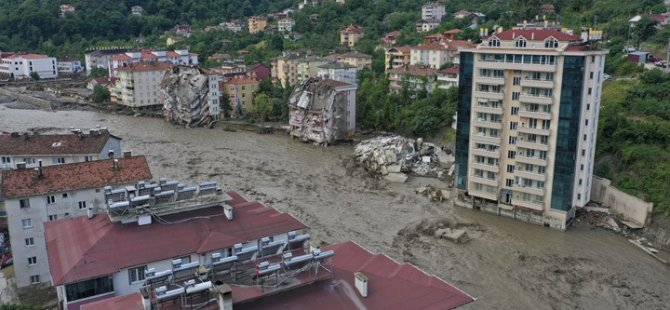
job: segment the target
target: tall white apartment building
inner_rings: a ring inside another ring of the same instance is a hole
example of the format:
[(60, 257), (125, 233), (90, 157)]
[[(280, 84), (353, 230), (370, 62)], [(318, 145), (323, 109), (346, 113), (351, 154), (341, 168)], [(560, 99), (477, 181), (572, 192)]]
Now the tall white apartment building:
[(38, 74), (40, 78), (54, 78), (58, 77), (58, 66), (56, 58), (38, 54), (18, 53), (0, 53), (0, 76), (2, 77), (18, 79), (23, 79), (30, 78), (30, 74), (34, 72)]
[(144, 49), (139, 51), (131, 51), (115, 55), (110, 58), (108, 66), (109, 72), (109, 76), (112, 77), (116, 75), (116, 71), (120, 68), (127, 67), (137, 63), (150, 63), (163, 62), (170, 63), (174, 65), (189, 65), (193, 66), (199, 64), (198, 59), (198, 54), (192, 53), (185, 49), (170, 51)]
[(321, 65), (317, 67), (317, 76), (323, 79), (329, 79), (346, 83), (353, 85), (357, 85), (357, 71), (356, 67), (343, 63), (335, 62)]
[(445, 12), (445, 7), (443, 4), (436, 2), (433, 2), (425, 4), (422, 7), (422, 17), (420, 17), (424, 20), (430, 20), (435, 19), (433, 20), (441, 21), (443, 17), (446, 13)]
[(117, 68), (116, 71), (118, 79), (112, 91), (113, 98), (117, 103), (134, 108), (141, 108), (156, 105), (160, 105), (159, 99), (160, 85), (167, 71), (171, 69), (173, 65), (170, 63), (135, 63), (128, 66)]
[(447, 63), (451, 60), (449, 47), (444, 45), (438, 44), (427, 44), (425, 45), (416, 46), (411, 48), (410, 57), (410, 65), (419, 65), (429, 67), (435, 69), (439, 69), (443, 65)]
[(26, 168), (2, 172), (2, 191), (8, 218), (8, 224), (16, 277), (17, 286), (22, 287), (42, 283), (49, 283), (51, 278), (44, 232), (44, 223), (94, 213), (104, 210), (105, 204), (103, 187), (109, 185), (123, 186), (133, 185), (139, 181), (148, 180), (152, 178), (145, 156), (125, 157), (125, 158), (94, 161), (42, 167), (35, 169)]
[(578, 36), (547, 29), (513, 29), (493, 34), (476, 47), (463, 49), (460, 54), (459, 94), (456, 151), (456, 185), (461, 198), (469, 197), (469, 206), (502, 215), (563, 230), (574, 218), (576, 208), (583, 206), (589, 201), (593, 169), (597, 127), (606, 50), (600, 50)]

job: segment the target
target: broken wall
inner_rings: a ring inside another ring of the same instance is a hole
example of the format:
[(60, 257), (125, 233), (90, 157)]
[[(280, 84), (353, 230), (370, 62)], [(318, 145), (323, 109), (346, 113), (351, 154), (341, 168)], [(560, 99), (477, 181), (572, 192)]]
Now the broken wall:
[(289, 132), (291, 136), (299, 138), (304, 141), (310, 141), (318, 143), (329, 143), (346, 138), (346, 118), (347, 96), (343, 93), (338, 93), (335, 88), (322, 80), (311, 78), (296, 86), (289, 99)]
[(611, 180), (603, 178), (593, 175), (592, 180), (591, 196), (590, 199), (603, 205), (610, 208), (612, 212), (622, 217), (623, 220), (630, 221), (641, 226), (646, 226), (650, 221), (653, 208), (653, 203), (645, 201), (632, 195), (626, 193), (611, 185)]
[(163, 105), (165, 118), (170, 122), (191, 127), (205, 126), (212, 120), (209, 111), (209, 86), (208, 75), (204, 71), (197, 67), (183, 66), (177, 66), (166, 73), (161, 83), (160, 94), (160, 103)]

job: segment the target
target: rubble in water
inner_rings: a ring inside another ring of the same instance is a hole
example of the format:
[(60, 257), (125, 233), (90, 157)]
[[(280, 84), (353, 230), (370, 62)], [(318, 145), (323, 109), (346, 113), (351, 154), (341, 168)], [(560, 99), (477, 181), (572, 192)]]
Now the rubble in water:
[(197, 67), (183, 66), (176, 66), (172, 70), (165, 74), (161, 84), (160, 93), (160, 101), (163, 106), (164, 115), (167, 120), (173, 123), (190, 127), (198, 127), (208, 125), (211, 121), (208, 101), (209, 87), (207, 74), (201, 69)]
[(369, 172), (377, 176), (382, 177), (392, 182), (405, 182), (407, 178), (407, 174), (412, 175), (424, 176), (441, 178), (446, 176), (446, 172), (440, 163), (438, 156), (439, 149), (434, 144), (425, 142), (420, 138), (416, 140), (404, 138), (400, 136), (386, 136), (364, 140), (355, 146), (354, 155), (355, 159)]

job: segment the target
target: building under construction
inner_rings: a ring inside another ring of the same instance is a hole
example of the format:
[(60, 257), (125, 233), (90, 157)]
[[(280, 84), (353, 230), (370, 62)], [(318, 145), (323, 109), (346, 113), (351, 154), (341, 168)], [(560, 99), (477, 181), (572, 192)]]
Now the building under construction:
[(166, 74), (161, 83), (160, 92), (160, 102), (163, 106), (164, 116), (170, 122), (191, 127), (196, 127), (208, 125), (218, 118), (219, 111), (218, 100), (211, 100), (210, 91), (209, 75), (202, 68), (191, 66), (175, 66), (171, 71)]
[(355, 132), (356, 116), (356, 94), (357, 86), (334, 80), (315, 78), (310, 78), (296, 86), (289, 98), (289, 132), (292, 137), (299, 138), (304, 141), (322, 144), (332, 143), (339, 140), (347, 139)]

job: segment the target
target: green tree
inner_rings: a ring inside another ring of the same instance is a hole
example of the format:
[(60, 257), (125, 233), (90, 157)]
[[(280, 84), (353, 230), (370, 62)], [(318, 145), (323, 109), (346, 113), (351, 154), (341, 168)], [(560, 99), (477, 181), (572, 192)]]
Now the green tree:
[(227, 93), (222, 93), (220, 97), (220, 108), (222, 112), (223, 110), (224, 117), (226, 117), (230, 116), (230, 112), (232, 111), (231, 100), (230, 102), (230, 97)]
[(104, 68), (92, 68), (89, 75), (91, 78), (106, 77), (108, 76), (108, 70)]
[(29, 75), (32, 80), (36, 81), (40, 80), (40, 76), (38, 72), (33, 71), (32, 73), (31, 71)]
[(267, 120), (269, 115), (273, 112), (273, 104), (267, 94), (262, 93), (258, 95), (254, 98), (253, 104), (255, 113), (259, 116), (259, 121), (263, 121)]
[(92, 101), (96, 103), (100, 103), (108, 101), (110, 98), (110, 94), (109, 90), (105, 87), (100, 85), (96, 85), (93, 90), (92, 99)]

